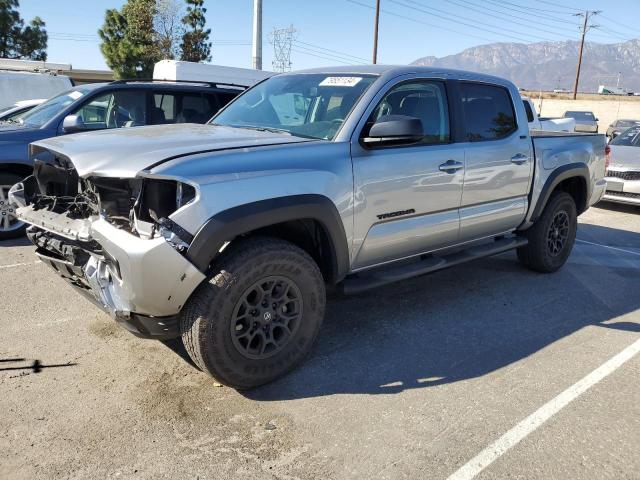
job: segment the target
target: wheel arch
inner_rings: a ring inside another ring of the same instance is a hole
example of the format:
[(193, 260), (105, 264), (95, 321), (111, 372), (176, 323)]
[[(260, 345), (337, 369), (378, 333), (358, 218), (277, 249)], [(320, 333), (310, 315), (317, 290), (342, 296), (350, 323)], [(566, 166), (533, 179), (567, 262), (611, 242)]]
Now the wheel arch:
[(533, 211), (530, 222), (534, 222), (539, 218), (547, 204), (553, 193), (558, 190), (567, 192), (572, 196), (576, 204), (576, 208), (579, 215), (585, 211), (588, 207), (588, 201), (591, 195), (590, 188), (590, 173), (586, 164), (582, 163), (572, 163), (557, 168), (547, 179), (543, 187)]
[(319, 266), (327, 283), (337, 283), (345, 277), (349, 268), (349, 256), (346, 236), (343, 223), (335, 204), (326, 196), (314, 194), (304, 194), (276, 198), (240, 205), (218, 213), (209, 219), (196, 234), (187, 251), (187, 257), (201, 271), (206, 272), (218, 256), (223, 246), (240, 236), (255, 235), (267, 235), (290, 241), (309, 253)]

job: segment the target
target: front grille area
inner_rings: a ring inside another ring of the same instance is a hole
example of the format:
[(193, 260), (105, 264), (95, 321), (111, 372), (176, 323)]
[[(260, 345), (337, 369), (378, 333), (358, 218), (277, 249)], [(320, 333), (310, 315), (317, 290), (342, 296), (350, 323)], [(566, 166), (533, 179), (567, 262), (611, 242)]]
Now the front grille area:
[(640, 171), (624, 171), (606, 170), (606, 176), (609, 177), (619, 178), (627, 181), (640, 180)]
[(607, 195), (628, 198), (640, 199), (640, 195), (639, 193), (619, 192), (608, 190), (607, 189), (606, 194)]

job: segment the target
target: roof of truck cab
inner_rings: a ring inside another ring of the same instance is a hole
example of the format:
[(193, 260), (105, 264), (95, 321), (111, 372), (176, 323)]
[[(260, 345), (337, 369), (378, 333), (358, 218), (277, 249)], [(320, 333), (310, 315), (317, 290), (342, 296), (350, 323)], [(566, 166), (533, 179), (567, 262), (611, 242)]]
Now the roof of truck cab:
[(476, 80), (484, 80), (489, 82), (502, 83), (513, 83), (504, 78), (476, 72), (453, 69), (412, 65), (362, 65), (327, 67), (322, 67), (295, 71), (287, 74), (306, 73), (331, 74), (363, 74), (383, 76), (382, 75), (394, 76), (417, 73), (431, 75), (443, 74), (451, 77), (464, 78), (472, 78)]

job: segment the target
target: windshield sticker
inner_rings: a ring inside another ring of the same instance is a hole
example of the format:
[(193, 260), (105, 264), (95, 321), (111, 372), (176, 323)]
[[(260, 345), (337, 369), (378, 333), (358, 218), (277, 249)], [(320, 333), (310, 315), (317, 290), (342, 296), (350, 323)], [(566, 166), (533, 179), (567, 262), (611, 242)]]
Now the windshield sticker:
[(349, 87), (353, 87), (359, 83), (362, 79), (362, 77), (326, 77), (323, 81), (319, 83), (319, 86), (336, 86)]
[(81, 92), (77, 91), (73, 91), (69, 93), (68, 96), (74, 100), (76, 100), (82, 97), (83, 95)]

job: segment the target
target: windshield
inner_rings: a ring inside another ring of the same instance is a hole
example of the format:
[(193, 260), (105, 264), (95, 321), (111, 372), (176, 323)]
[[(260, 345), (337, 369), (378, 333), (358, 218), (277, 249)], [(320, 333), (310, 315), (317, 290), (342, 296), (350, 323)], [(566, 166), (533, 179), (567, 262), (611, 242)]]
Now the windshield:
[(370, 75), (294, 74), (273, 77), (251, 89), (239, 97), (213, 119), (210, 124), (218, 125), (281, 131), (297, 136), (320, 139), (332, 140), (340, 127), (359, 98), (377, 77)]
[(615, 127), (629, 128), (640, 123), (640, 121), (630, 120), (619, 120), (615, 122)]
[(640, 146), (640, 126), (634, 127), (628, 129), (613, 139), (610, 143), (611, 145), (630, 146)]
[(20, 123), (21, 123), (29, 127), (41, 127), (69, 105), (85, 95), (86, 92), (76, 89), (64, 93), (52, 98), (31, 110), (25, 114), (20, 118)]
[(569, 117), (578, 120), (595, 121), (595, 117), (593, 113), (591, 112), (569, 111), (565, 113), (564, 117)]

